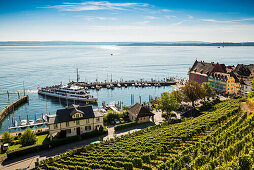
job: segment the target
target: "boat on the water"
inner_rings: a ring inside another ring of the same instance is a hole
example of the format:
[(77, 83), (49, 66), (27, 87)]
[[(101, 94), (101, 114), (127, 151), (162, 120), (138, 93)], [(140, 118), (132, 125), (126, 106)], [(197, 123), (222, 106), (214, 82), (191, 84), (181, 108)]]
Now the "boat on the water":
[(42, 119), (40, 118), (39, 117), (36, 121), (37, 125), (42, 125), (43, 123)]
[(34, 126), (34, 120), (29, 120), (29, 126), (32, 127)]
[(27, 124), (27, 120), (21, 120), (21, 124), (20, 122), (21, 128), (26, 128)]
[(84, 90), (84, 88), (77, 86), (69, 86), (57, 85), (59, 86), (55, 86), (42, 88), (38, 90), (38, 94), (39, 94), (52, 97), (64, 99), (69, 100), (81, 101), (88, 102), (95, 102), (95, 104), (98, 100), (98, 98), (91, 96), (88, 91)]

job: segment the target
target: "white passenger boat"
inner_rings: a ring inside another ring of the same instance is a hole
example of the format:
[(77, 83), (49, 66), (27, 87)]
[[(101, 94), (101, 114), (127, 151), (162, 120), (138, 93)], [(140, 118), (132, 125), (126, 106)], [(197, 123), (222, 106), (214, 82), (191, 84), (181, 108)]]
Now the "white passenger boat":
[(67, 87), (69, 86), (65, 86), (59, 85), (61, 86), (54, 86), (50, 87), (42, 88), (38, 90), (38, 94), (39, 94), (52, 97), (64, 99), (71, 100), (79, 101), (90, 102), (97, 102), (98, 100), (98, 98), (94, 97), (89, 94), (90, 93), (86, 91), (81, 87), (75, 86)]

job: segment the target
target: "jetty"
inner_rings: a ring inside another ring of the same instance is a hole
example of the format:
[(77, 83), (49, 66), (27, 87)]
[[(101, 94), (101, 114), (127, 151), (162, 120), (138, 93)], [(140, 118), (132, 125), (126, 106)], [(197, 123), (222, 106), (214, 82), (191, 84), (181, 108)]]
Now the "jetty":
[(29, 100), (28, 96), (22, 96), (22, 97), (15, 101), (11, 103), (0, 111), (0, 122), (7, 116), (23, 104), (29, 101)]
[(99, 89), (96, 87), (103, 88), (111, 88), (112, 90), (112, 87), (126, 87), (131, 86), (140, 87), (157, 86), (157, 87), (161, 86), (165, 86), (176, 85), (176, 81), (175, 81), (171, 79), (168, 79), (164, 81), (162, 79), (161, 81), (155, 80), (136, 80), (122, 81), (98, 82), (89, 82), (91, 83), (85, 82), (71, 82), (67, 85), (71, 85), (80, 86), (89, 89)]

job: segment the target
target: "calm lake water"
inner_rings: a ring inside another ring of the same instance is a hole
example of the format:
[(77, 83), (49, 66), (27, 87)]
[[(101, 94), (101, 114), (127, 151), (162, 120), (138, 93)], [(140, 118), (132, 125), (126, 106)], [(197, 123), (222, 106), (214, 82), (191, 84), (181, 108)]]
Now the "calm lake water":
[[(150, 80), (151, 78), (159, 80), (170, 77), (187, 78), (187, 74), (188, 70), (196, 59), (211, 62), (225, 63), (226, 65), (247, 64), (254, 64), (254, 47), (227, 47), (223, 48), (211, 47), (187, 47), (189, 46), (175, 47), (171, 46), (167, 47), (142, 47), (138, 46), (134, 47), (120, 46), (92, 45), (80, 46), (76, 45), (74, 46), (4, 46), (0, 47), (0, 109), (4, 108), (7, 104), (19, 98), (17, 92), (23, 95), (23, 81), (26, 92), (29, 96), (29, 102), (15, 111), (15, 116), (16, 120), (23, 119), (34, 119), (42, 116), (40, 115), (46, 112), (46, 104), (47, 106), (47, 111), (54, 115), (57, 109), (64, 108), (65, 104), (48, 98), (44, 98), (38, 95), (36, 90), (38, 86), (43, 87), (61, 83), (66, 84), (71, 80), (76, 80), (76, 68), (79, 68), (80, 81), (95, 81), (96, 77), (100, 81), (110, 80), (111, 73), (113, 80), (134, 80), (143, 79)], [(149, 95), (155, 96), (159, 96), (161, 92), (174, 90), (174, 87), (157, 87), (137, 88), (133, 87), (125, 88), (116, 88), (113, 90), (103, 89), (99, 91), (90, 90), (91, 94), (99, 98), (97, 107), (101, 107), (102, 101), (106, 101), (106, 103), (122, 101), (124, 105), (130, 105), (130, 95), (134, 94), (135, 100), (139, 102), (139, 96), (142, 96), (142, 101), (148, 101)], [(10, 123), (11, 118), (7, 117), (2, 123), (0, 127), (0, 134), (7, 130)], [(11, 93), (8, 101), (7, 90)]]

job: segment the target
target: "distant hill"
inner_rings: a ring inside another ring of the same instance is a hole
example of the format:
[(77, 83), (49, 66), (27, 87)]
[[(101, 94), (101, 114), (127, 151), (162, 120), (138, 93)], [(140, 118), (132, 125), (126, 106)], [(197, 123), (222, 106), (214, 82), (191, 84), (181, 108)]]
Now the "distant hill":
[(214, 43), (198, 41), (187, 41), (167, 42), (84, 42), (64, 41), (7, 41), (3, 42), (4, 41), (0, 42), (0, 46), (52, 46), (71, 45), (109, 45), (128, 46), (254, 46), (254, 42), (243, 42), (239, 43), (225, 42), (221, 43), (221, 42)]

